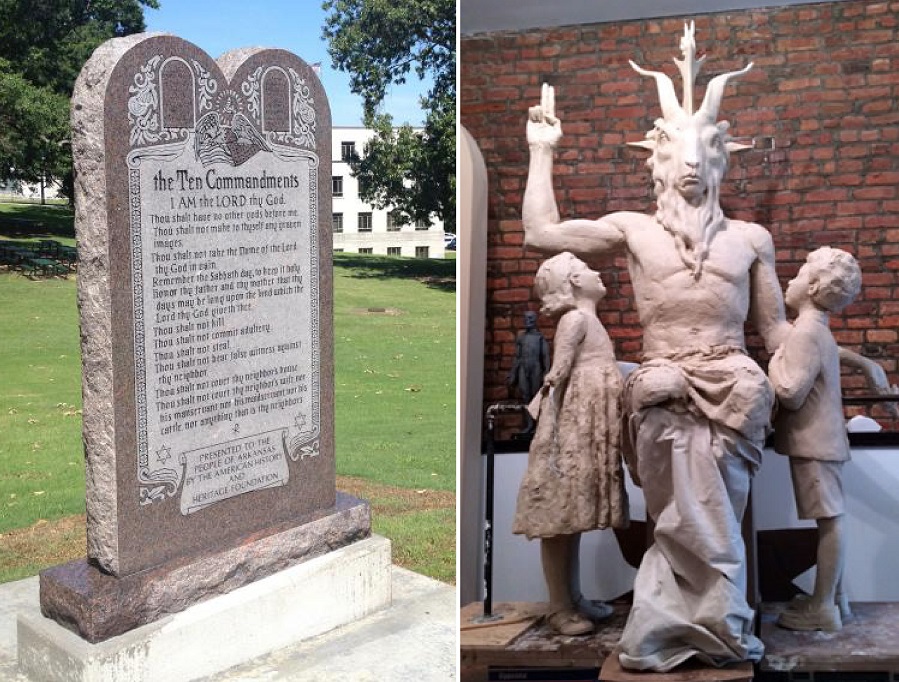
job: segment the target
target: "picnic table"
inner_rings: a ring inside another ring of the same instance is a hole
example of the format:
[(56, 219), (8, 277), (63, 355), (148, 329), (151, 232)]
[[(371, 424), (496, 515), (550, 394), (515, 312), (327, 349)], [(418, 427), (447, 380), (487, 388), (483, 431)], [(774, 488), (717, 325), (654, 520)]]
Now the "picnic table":
[(12, 242), (6, 242), (0, 241), (0, 262), (12, 266), (18, 265), (23, 259), (36, 255), (33, 250), (18, 243)]
[(75, 269), (77, 262), (77, 248), (63, 245), (59, 245), (56, 258), (71, 270)]
[(47, 276), (61, 275), (65, 277), (70, 271), (74, 270), (74, 264), (76, 257), (76, 250), (70, 247), (66, 247), (52, 240), (46, 240), (39, 242), (20, 242), (0, 240), (0, 264), (7, 265), (10, 270), (18, 271), (25, 276)]
[(32, 276), (39, 274), (47, 277), (61, 274), (64, 278), (68, 273), (70, 268), (53, 259), (38, 257), (24, 258), (18, 265), (17, 268), (23, 275), (28, 275)]

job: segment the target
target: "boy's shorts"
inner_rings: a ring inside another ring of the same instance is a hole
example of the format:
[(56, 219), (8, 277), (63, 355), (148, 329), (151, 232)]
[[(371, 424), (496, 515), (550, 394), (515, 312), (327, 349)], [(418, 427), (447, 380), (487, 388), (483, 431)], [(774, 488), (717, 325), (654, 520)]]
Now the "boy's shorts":
[(789, 460), (798, 515), (799, 519), (817, 519), (834, 517), (845, 513), (841, 478), (842, 461), (821, 461), (790, 456)]

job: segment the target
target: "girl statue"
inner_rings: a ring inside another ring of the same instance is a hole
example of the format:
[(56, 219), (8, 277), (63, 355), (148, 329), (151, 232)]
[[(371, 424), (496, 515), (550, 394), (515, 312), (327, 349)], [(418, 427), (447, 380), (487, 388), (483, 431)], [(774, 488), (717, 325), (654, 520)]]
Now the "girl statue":
[(578, 611), (576, 603), (580, 596), (576, 577), (572, 584), (572, 563), (576, 557), (581, 532), (596, 529), (625, 527), (629, 520), (620, 447), (620, 419), (619, 400), (623, 384), (609, 337), (596, 314), (596, 304), (607, 293), (599, 274), (566, 251), (544, 262), (536, 274), (535, 288), (542, 302), (541, 312), (558, 318), (553, 360), (542, 387), (529, 406), (532, 416), (539, 419), (529, 453), (528, 467), (519, 492), (513, 532), (541, 540), (541, 559), (551, 605), (550, 625), (562, 635), (583, 635), (592, 631), (592, 623)]

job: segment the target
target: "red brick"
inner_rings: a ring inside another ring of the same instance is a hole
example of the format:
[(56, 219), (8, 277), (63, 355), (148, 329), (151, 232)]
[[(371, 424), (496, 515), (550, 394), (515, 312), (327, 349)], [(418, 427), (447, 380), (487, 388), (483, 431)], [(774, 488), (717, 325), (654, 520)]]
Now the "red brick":
[(878, 187), (872, 187), (860, 188), (853, 190), (853, 198), (858, 199), (888, 199), (896, 196), (896, 190), (894, 186), (882, 186)]
[[(899, 356), (899, 273), (899, 112), (891, 106), (899, 86), (899, 39), (895, 20), (899, 5), (849, 0), (841, 3), (697, 16), (699, 50), (708, 52), (710, 74), (741, 67), (749, 56), (758, 68), (729, 86), (720, 114), (738, 119), (734, 131), (749, 138), (775, 137), (776, 150), (759, 149), (734, 158), (721, 197), (727, 214), (770, 226), (777, 246), (777, 270), (783, 284), (796, 271), (807, 253), (818, 244), (838, 244), (858, 254), (867, 284), (859, 301), (833, 322), (843, 344), (877, 343), (888, 356)], [(627, 59), (674, 74), (669, 60), (676, 50), (670, 37), (680, 32), (680, 20), (664, 19), (522, 32), (462, 39), (460, 118), (480, 144), (489, 168), (490, 191), (488, 328), (511, 332), (520, 313), (537, 305), (529, 286), (542, 255), (521, 248), (520, 208), (528, 161), (523, 135), (526, 106), (539, 97), (538, 83), (555, 75), (559, 108), (566, 134), (556, 156), (555, 183), (561, 214), (591, 217), (616, 209), (652, 211), (645, 155), (621, 146), (624, 141), (641, 139), (659, 113), (652, 82), (635, 76), (626, 65)], [(611, 294), (601, 305), (601, 317), (615, 337), (618, 356), (638, 359), (641, 339), (623, 256), (598, 260)], [(486, 394), (506, 399), (505, 380), (514, 344), (502, 337), (488, 340)], [(755, 334), (747, 342), (759, 354), (761, 342)], [(898, 383), (896, 362), (890, 362), (891, 381)], [(563, 59), (574, 71), (559, 68)]]
[(899, 340), (899, 333), (894, 330), (869, 330), (865, 332), (865, 341), (871, 343), (891, 343)]

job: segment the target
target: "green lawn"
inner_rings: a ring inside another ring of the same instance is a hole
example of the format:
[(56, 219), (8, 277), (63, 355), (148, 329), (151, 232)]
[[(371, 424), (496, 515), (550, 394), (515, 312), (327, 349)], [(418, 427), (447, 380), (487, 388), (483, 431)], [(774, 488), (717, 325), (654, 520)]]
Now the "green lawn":
[[(405, 487), (453, 490), (455, 486), (455, 299), (445, 280), (455, 263), (345, 254), (335, 255), (335, 343), (338, 472)], [(433, 281), (421, 281), (431, 275)]]
[(5, 237), (13, 239), (54, 239), (66, 245), (74, 245), (73, 212), (67, 205), (46, 205), (22, 203), (0, 203), (0, 238)]
[(74, 280), (33, 281), (20, 275), (0, 273), (0, 383), (0, 509), (0, 532), (30, 524), (40, 519), (50, 519), (83, 511), (84, 473), (81, 434), (80, 352)]
[[(452, 492), (455, 487), (455, 323), (454, 262), (336, 254), (334, 275), (335, 311), (336, 452), (338, 473), (363, 479), (373, 485)], [(0, 272), (0, 533), (84, 512), (84, 473), (81, 440), (79, 334), (74, 275), (67, 279), (32, 280), (17, 274)], [(408, 558), (403, 565), (445, 580), (453, 580), (454, 552), (454, 512), (446, 507), (447, 495), (442, 496), (444, 508), (405, 508), (394, 516), (375, 517), (374, 530), (394, 539), (396, 555)], [(0, 581), (21, 577), (23, 569), (4, 570), (4, 564), (17, 560), (5, 555), (0, 536)], [(21, 239), (32, 235), (0, 231), (0, 237)], [(0, 205), (0, 226), (8, 206)], [(442, 547), (442, 556), (433, 557), (434, 547)], [(65, 209), (24, 206), (54, 212)], [(49, 234), (58, 239), (62, 228)]]

